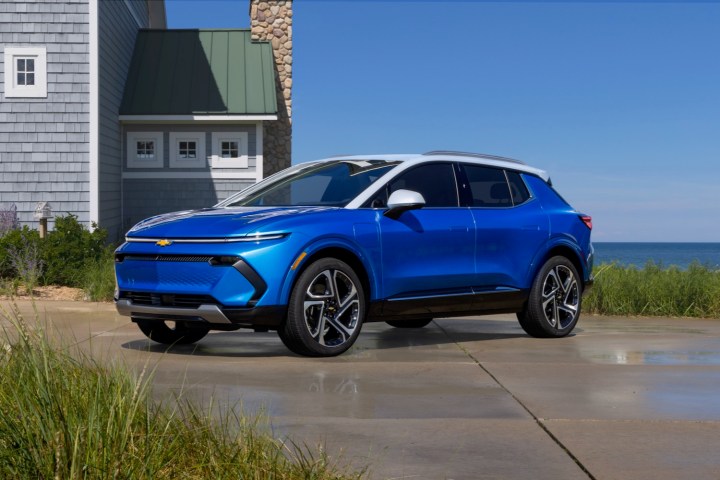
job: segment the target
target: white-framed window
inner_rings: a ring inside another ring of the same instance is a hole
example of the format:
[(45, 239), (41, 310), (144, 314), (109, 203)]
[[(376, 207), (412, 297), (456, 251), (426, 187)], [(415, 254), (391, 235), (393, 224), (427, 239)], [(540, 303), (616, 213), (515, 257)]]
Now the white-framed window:
[(212, 135), (212, 168), (248, 168), (248, 136), (247, 132), (214, 132)]
[(4, 47), (4, 74), (5, 98), (47, 98), (47, 53), (45, 47)]
[(193, 140), (180, 140), (178, 146), (178, 159), (183, 160), (191, 160), (197, 158), (197, 142)]
[(205, 144), (205, 132), (170, 132), (170, 160), (169, 164), (170, 168), (200, 168), (207, 167), (207, 158)]
[(163, 132), (127, 132), (127, 168), (161, 168), (164, 166), (163, 157)]
[(220, 157), (224, 159), (239, 158), (239, 141), (235, 140), (221, 140), (220, 145)]

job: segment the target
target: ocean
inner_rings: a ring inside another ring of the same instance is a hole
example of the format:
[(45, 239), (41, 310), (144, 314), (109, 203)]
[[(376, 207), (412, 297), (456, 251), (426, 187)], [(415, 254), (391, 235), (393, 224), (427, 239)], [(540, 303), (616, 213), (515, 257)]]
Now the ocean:
[(595, 250), (595, 265), (614, 262), (623, 265), (634, 265), (642, 268), (649, 260), (666, 267), (675, 265), (681, 268), (686, 268), (695, 261), (714, 269), (720, 269), (720, 243), (644, 243), (606, 242), (593, 242)]

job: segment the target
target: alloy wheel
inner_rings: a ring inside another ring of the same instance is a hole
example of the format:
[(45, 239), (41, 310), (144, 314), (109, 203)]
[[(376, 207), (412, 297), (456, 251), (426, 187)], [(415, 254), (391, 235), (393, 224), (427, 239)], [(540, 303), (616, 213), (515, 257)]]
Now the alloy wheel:
[(359, 293), (352, 279), (340, 270), (328, 269), (319, 273), (310, 283), (306, 291), (303, 306), (305, 326), (311, 337), (321, 346), (336, 347), (342, 345), (352, 339), (358, 327), (362, 312)]
[(558, 265), (551, 269), (548, 273), (544, 280), (542, 292), (542, 309), (548, 323), (553, 327), (559, 330), (562, 330), (573, 324), (578, 314), (580, 294), (578, 283), (572, 270), (564, 265)]

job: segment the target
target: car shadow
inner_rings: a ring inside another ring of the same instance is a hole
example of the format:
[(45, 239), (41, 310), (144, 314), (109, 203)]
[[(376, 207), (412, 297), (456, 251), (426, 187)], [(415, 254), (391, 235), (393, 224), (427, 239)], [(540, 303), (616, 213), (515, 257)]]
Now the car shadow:
[(480, 331), (447, 331), (432, 325), (422, 329), (406, 329), (390, 328), (369, 338), (361, 339), (367, 348), (386, 349), (437, 346), (447, 344), (457, 344), (473, 342), (484, 342), (527, 337), (525, 333), (488, 332)]
[[(415, 348), (478, 342), (488, 342), (524, 338), (531, 339), (520, 328), (507, 321), (489, 320), (474, 320), (438, 319), (425, 328), (394, 328), (382, 323), (369, 323), (364, 328), (354, 347), (365, 351)], [(121, 347), (130, 350), (176, 355), (239, 358), (300, 357), (287, 349), (282, 343), (275, 332), (265, 332), (238, 331), (234, 332), (212, 332), (202, 340), (192, 345), (166, 345), (158, 344), (147, 339), (139, 339), (123, 343)]]
[(123, 343), (121, 347), (130, 350), (175, 355), (221, 357), (256, 358), (283, 357), (291, 357), (296, 356), (285, 347), (274, 332), (253, 334), (254, 337), (261, 336), (265, 338), (254, 338), (249, 341), (245, 338), (239, 338), (238, 332), (218, 332), (210, 334), (198, 343), (190, 345), (169, 345), (159, 344), (147, 339), (135, 340)]

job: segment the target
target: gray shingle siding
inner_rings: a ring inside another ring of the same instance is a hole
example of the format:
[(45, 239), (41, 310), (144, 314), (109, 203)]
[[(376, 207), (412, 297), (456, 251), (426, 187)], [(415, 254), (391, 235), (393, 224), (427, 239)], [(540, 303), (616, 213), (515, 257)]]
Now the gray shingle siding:
[[(145, 124), (126, 124), (123, 129), (123, 152), (127, 151), (127, 132), (163, 132), (163, 168), (127, 168), (127, 160), (124, 161), (124, 172), (140, 175), (144, 173), (180, 173), (184, 172), (205, 175), (200, 178), (168, 178), (164, 179), (128, 178), (123, 179), (123, 225), (126, 230), (139, 221), (150, 216), (173, 211), (208, 207), (255, 183), (255, 179), (214, 179), (209, 176), (214, 172), (255, 174), (257, 149), (256, 124), (232, 125), (213, 125), (203, 124), (181, 125)], [(171, 132), (205, 132), (205, 154), (208, 158), (212, 153), (212, 132), (244, 132), (248, 134), (248, 169), (211, 169), (209, 163), (203, 168), (187, 169), (169, 168), (170, 146), (169, 138)]]
[[(0, 89), (0, 208), (15, 202), (22, 222), (32, 225), (35, 206), (38, 201), (50, 201), (56, 214), (74, 213), (86, 224), (89, 220), (89, 99), (89, 29), (89, 0), (66, 0), (4, 1), (0, 2), (0, 44), (4, 46), (44, 46), (47, 50), (47, 98), (4, 98), (4, 84)], [(115, 238), (122, 234), (121, 195), (121, 132), (117, 116), (138, 28), (150, 26), (146, 0), (100, 0), (98, 4), (99, 58), (99, 123), (98, 128), (99, 222)], [(0, 61), (0, 83), (5, 66)]]
[(4, 62), (0, 62), (0, 197), (0, 208), (15, 202), (21, 222), (33, 225), (35, 221), (32, 216), (37, 202), (49, 200), (56, 215), (73, 212), (85, 223), (89, 218), (89, 27), (88, 0), (43, 0), (11, 2), (4, 0), (0, 4), (0, 43), (3, 47), (28, 46), (41, 46), (47, 48), (47, 98), (5, 98)]
[[(122, 194), (121, 190), (122, 152), (122, 141), (121, 130), (118, 119), (118, 114), (137, 33), (139, 27), (147, 27), (148, 18), (145, 0), (133, 1), (100, 1), (98, 15), (100, 36), (99, 43), (99, 82), (101, 86), (99, 100), (99, 223), (108, 230), (110, 239), (119, 238), (124, 232), (122, 228)], [(136, 24), (136, 18), (146, 23), (140, 25)], [(134, 14), (129, 10), (134, 9)]]
[[(108, 229), (111, 239), (119, 238), (134, 222), (153, 214), (174, 210), (209, 206), (254, 183), (257, 163), (256, 124), (236, 125), (157, 125), (120, 124), (118, 116), (138, 29), (151, 26), (146, 0), (97, 0), (98, 57), (98, 125), (90, 125), (90, 22), (90, 0), (0, 0), (0, 48), (13, 47), (45, 47), (47, 54), (47, 98), (5, 98), (4, 61), (0, 61), (0, 209), (15, 203), (22, 223), (37, 226), (33, 213), (38, 202), (49, 201), (56, 216), (72, 212), (86, 225), (90, 220), (90, 161), (97, 161), (98, 187), (98, 218), (100, 226)], [(170, 132), (205, 132), (206, 156), (212, 156), (212, 132), (246, 132), (248, 144), (248, 169), (211, 169), (209, 164), (201, 168), (187, 169), (170, 168)], [(164, 139), (163, 167), (155, 169), (128, 169), (125, 151), (127, 131), (162, 131)], [(143, 172), (156, 175), (160, 172), (168, 172), (170, 179), (126, 178)], [(97, 158), (90, 159), (91, 128), (93, 135), (97, 131)], [(243, 175), (243, 179), (212, 178), (214, 172)], [(203, 178), (171, 178), (184, 171)]]

